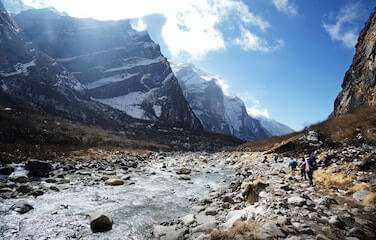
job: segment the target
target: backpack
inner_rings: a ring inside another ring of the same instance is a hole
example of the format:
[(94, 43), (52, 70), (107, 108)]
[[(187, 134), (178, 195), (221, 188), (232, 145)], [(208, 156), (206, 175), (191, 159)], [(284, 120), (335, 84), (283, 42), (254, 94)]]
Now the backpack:
[(318, 166), (317, 168), (317, 160), (316, 162), (315, 158), (311, 157), (312, 158), (309, 158), (307, 162), (308, 164), (309, 169), (316, 170), (317, 170)]

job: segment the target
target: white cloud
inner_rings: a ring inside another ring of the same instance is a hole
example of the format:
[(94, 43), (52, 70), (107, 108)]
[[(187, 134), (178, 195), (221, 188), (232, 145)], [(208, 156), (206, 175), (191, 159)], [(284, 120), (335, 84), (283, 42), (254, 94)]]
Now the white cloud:
[(148, 28), (147, 27), (142, 18), (138, 18), (138, 19), (132, 22), (131, 26), (134, 30), (138, 31), (142, 32), (140, 31), (144, 31)]
[(250, 51), (265, 52), (265, 53), (274, 51), (284, 47), (285, 44), (283, 40), (277, 40), (277, 41), (276, 45), (272, 46), (269, 45), (266, 40), (263, 39), (243, 27), (241, 27), (241, 35), (237, 38), (234, 40), (234, 44), (246, 51)]
[(247, 113), (252, 116), (255, 117), (261, 117), (270, 118), (270, 114), (267, 108), (264, 107), (258, 99), (254, 97), (251, 93), (247, 92), (244, 92), (239, 94), (239, 98), (241, 98), (245, 104), (246, 105)]
[(273, 3), (277, 10), (282, 12), (290, 16), (294, 16), (298, 15), (298, 9), (293, 0), (273, 0)]
[(332, 21), (323, 22), (323, 26), (326, 31), (330, 36), (333, 41), (338, 41), (342, 42), (345, 47), (349, 48), (353, 48), (357, 41), (358, 31), (355, 24), (361, 15), (361, 7), (360, 2), (356, 2), (351, 4), (345, 5), (338, 13)]
[[(252, 12), (246, 4), (240, 0), (147, 0), (23, 0), (27, 4), (36, 7), (49, 6), (53, 6), (59, 10), (67, 12), (69, 15), (77, 17), (90, 17), (103, 20), (109, 20), (128, 19), (132, 18), (139, 19), (145, 16), (153, 14), (158, 14), (163, 15), (166, 19), (164, 26), (162, 28), (162, 36), (173, 58), (187, 55), (191, 58), (198, 58), (206, 56), (210, 52), (222, 50), (226, 48), (228, 44), (232, 44), (233, 40), (228, 38), (220, 28), (220, 25), (226, 23), (234, 25), (236, 29), (254, 27), (264, 32), (270, 27), (269, 23)], [(138, 29), (147, 28), (140, 21), (140, 25), (133, 26)], [(259, 37), (254, 34), (251, 36), (260, 42)], [(265, 43), (261, 43), (261, 49), (265, 48)]]
[(256, 106), (248, 107), (247, 108), (247, 113), (250, 115), (254, 117), (261, 117), (270, 118), (270, 115), (267, 109), (265, 108), (260, 107), (255, 105)]
[(229, 95), (229, 90), (231, 86), (222, 78), (220, 76), (216, 76), (215, 79), (216, 79), (216, 83), (220, 86), (222, 90), (225, 95)]

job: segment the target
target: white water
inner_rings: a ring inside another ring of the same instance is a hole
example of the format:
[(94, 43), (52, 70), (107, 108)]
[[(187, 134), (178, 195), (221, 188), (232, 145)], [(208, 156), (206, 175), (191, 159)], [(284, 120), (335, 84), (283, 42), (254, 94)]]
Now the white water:
[[(31, 239), (97, 239), (110, 240), (123, 239), (138, 240), (151, 239), (152, 225), (180, 217), (191, 212), (192, 203), (190, 199), (206, 197), (211, 189), (216, 189), (222, 186), (221, 182), (232, 175), (232, 171), (219, 164), (215, 166), (201, 165), (191, 174), (192, 182), (179, 180), (175, 172), (177, 161), (171, 158), (167, 158), (150, 165), (130, 180), (136, 184), (113, 187), (106, 186), (101, 182), (93, 186), (83, 186), (84, 179), (72, 179), (69, 188), (57, 193), (49, 192), (35, 199), (29, 197), (27, 201), (33, 205), (35, 209), (23, 215), (14, 212), (6, 211), (18, 200), (6, 200), (0, 204), (0, 238), (16, 240)], [(98, 209), (111, 214), (114, 222), (113, 228), (110, 232), (93, 234), (90, 230), (87, 214)], [(163, 171), (162, 162), (167, 163), (167, 170)], [(144, 176), (152, 172), (156, 175)], [(89, 179), (94, 177), (85, 177)], [(209, 169), (210, 173), (206, 173)]]

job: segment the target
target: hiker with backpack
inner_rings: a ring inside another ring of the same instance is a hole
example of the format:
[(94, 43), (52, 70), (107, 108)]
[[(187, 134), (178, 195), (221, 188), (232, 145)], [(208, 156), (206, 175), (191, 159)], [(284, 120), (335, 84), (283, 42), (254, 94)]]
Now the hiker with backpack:
[(313, 174), (316, 169), (317, 171), (317, 162), (314, 156), (312, 155), (306, 159), (306, 171), (309, 181), (310, 186), (314, 186), (313, 181)]
[(296, 160), (292, 159), (291, 158), (288, 162), (289, 167), (290, 167), (292, 172), (294, 172), (296, 169), (297, 165), (298, 165)]
[(304, 158), (302, 158), (300, 164), (299, 164), (302, 181), (303, 179), (304, 181), (307, 180), (306, 171), (306, 162)]

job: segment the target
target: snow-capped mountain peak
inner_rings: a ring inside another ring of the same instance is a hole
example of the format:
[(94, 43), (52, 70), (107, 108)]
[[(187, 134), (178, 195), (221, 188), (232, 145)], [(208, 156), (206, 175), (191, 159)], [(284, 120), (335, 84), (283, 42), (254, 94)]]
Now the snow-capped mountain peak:
[(294, 130), (288, 126), (272, 119), (264, 116), (253, 116), (260, 121), (261, 125), (271, 133), (271, 135), (276, 136), (281, 136), (289, 134), (295, 131), (296, 130)]
[(289, 128), (275, 121), (264, 118), (257, 118), (248, 114), (243, 100), (236, 96), (229, 96), (225, 94), (222, 86), (224, 81), (218, 76), (209, 73), (191, 64), (171, 64), (173, 70), (193, 111), (203, 124), (205, 129), (208, 131), (231, 135), (246, 140), (254, 140), (269, 137), (275, 135), (279, 135), (291, 132)]

